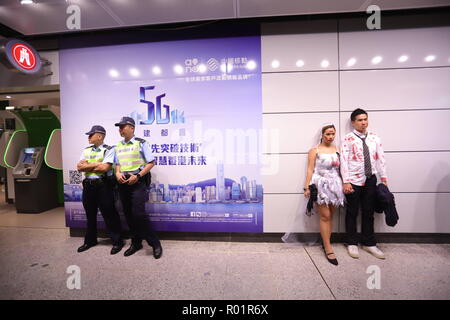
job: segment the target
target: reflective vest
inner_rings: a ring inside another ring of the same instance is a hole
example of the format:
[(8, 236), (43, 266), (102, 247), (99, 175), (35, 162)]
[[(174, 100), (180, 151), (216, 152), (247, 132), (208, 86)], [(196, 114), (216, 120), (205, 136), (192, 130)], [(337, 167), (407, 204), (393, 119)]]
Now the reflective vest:
[(116, 147), (116, 154), (120, 167), (120, 172), (128, 172), (139, 171), (140, 167), (146, 164), (146, 162), (142, 155), (140, 151), (141, 147), (141, 143), (145, 143), (145, 139), (135, 138), (132, 144), (126, 144), (122, 141), (119, 142)]
[[(111, 149), (113, 147), (111, 147), (107, 145), (103, 145), (103, 149), (99, 147), (94, 150), (93, 149), (94, 146), (90, 145), (92, 146), (87, 147), (83, 152), (85, 158), (88, 163), (99, 162), (101, 163), (103, 161), (106, 151)], [(103, 173), (89, 172), (85, 172), (85, 177), (91, 177), (95, 176), (97, 177), (101, 177), (105, 174)]]

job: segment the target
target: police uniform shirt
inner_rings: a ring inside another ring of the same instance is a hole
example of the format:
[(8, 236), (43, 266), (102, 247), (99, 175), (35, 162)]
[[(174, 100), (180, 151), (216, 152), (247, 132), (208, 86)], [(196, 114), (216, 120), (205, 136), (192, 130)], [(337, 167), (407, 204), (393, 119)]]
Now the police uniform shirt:
[[(140, 170), (142, 170), (146, 164), (147, 164), (155, 160), (155, 158), (152, 153), (149, 143), (146, 141), (140, 143), (140, 152), (145, 162), (145, 165), (140, 167)], [(135, 142), (136, 138), (134, 135), (128, 142), (125, 142), (125, 138), (123, 141), (122, 139), (122, 143), (127, 145), (131, 145)], [(116, 165), (120, 165), (116, 152), (114, 152), (114, 162)], [(132, 173), (137, 173), (138, 171), (134, 172)]]
[[(105, 144), (101, 144), (98, 148), (93, 145), (85, 149), (85, 150), (89, 148), (90, 148), (90, 151), (99, 151), (99, 150), (104, 152), (104, 157), (102, 163), (107, 163), (114, 164), (115, 153), (114, 152), (114, 148), (107, 149)], [(80, 161), (84, 160), (88, 161), (88, 160), (85, 156), (84, 149), (81, 155), (80, 160)], [(94, 176), (88, 176), (85, 178), (92, 179), (97, 179), (101, 177), (97, 176), (93, 175)], [(112, 176), (114, 171), (110, 170), (107, 172), (107, 176)], [(105, 150), (105, 148), (106, 149), (106, 153)]]

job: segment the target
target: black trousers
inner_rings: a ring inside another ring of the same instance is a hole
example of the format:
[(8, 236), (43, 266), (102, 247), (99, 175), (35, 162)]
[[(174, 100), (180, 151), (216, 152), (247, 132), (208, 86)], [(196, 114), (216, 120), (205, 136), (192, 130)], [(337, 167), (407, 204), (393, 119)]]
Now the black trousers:
[(120, 245), (122, 243), (120, 218), (114, 204), (113, 186), (97, 179), (95, 179), (100, 181), (90, 181), (86, 178), (83, 182), (83, 188), (82, 201), (87, 217), (87, 231), (85, 237), (85, 244), (93, 244), (97, 243), (97, 213), (99, 209), (103, 217), (104, 221), (113, 243), (113, 245)]
[(119, 188), (118, 190), (124, 213), (131, 234), (132, 244), (140, 244), (144, 238), (149, 245), (155, 248), (161, 245), (159, 240), (151, 225), (148, 217), (145, 211), (145, 203), (148, 199), (148, 193), (146, 188), (146, 184), (143, 180), (143, 176), (138, 182), (132, 185), (124, 184), (119, 184)]
[[(348, 245), (357, 245), (359, 241), (364, 246), (376, 246), (376, 241), (374, 233), (374, 211), (377, 179), (375, 175), (373, 175), (367, 179), (364, 186), (360, 186), (352, 185), (354, 192), (350, 194), (346, 194), (347, 206), (345, 219), (346, 227), (347, 241)], [(359, 239), (357, 232), (357, 218), (360, 207), (362, 214), (362, 221), (361, 238)]]

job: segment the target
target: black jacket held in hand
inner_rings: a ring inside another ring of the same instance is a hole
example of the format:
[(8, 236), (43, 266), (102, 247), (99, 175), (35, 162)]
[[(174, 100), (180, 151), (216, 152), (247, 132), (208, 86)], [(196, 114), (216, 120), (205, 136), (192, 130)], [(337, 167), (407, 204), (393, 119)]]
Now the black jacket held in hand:
[(393, 227), (396, 225), (399, 218), (396, 208), (394, 196), (390, 191), (387, 186), (382, 183), (377, 185), (376, 195), (375, 208), (376, 212), (380, 213), (385, 212), (385, 220), (387, 225)]

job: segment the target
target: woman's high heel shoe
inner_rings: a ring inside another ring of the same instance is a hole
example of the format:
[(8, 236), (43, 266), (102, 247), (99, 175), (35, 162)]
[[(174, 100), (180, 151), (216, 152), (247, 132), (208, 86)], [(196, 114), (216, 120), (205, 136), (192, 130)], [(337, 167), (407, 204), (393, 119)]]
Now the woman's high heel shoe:
[(327, 253), (325, 251), (326, 257), (328, 261), (329, 262), (334, 265), (338, 265), (338, 263), (337, 259), (332, 259), (328, 258), (329, 255), (334, 254), (333, 252)]
[(326, 254), (325, 248), (323, 243), (322, 241), (321, 246), (322, 248), (328, 261), (329, 262), (334, 265), (338, 265), (338, 263), (337, 259), (330, 259), (329, 260), (328, 255), (334, 254), (333, 252), (327, 253)]

